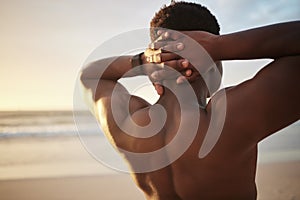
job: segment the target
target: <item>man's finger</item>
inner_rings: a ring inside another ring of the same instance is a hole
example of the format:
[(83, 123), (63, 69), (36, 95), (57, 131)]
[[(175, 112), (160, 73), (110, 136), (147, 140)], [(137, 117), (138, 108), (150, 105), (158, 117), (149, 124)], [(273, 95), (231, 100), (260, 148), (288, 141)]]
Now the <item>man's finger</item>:
[(164, 52), (160, 54), (161, 58), (161, 62), (164, 62), (172, 60), (176, 60), (180, 59), (180, 56), (176, 54), (167, 52)]
[(182, 42), (178, 41), (155, 41), (157, 42), (150, 43), (149, 46), (150, 49), (161, 49), (168, 52), (177, 52), (183, 50), (185, 46), (184, 45)]
[(186, 59), (178, 59), (180, 60), (175, 60), (165, 61), (164, 64), (165, 68), (167, 66), (171, 68), (175, 69), (175, 70), (180, 72), (190, 67), (190, 64), (188, 60)]
[(159, 36), (161, 36), (162, 39), (167, 40), (177, 40), (182, 37), (182, 34), (181, 34), (176, 31), (164, 30), (166, 31), (160, 30), (157, 32)]
[(189, 76), (185, 76), (187, 75), (180, 76), (176, 79), (176, 83), (179, 84), (185, 83), (188, 82), (192, 83), (193, 82), (197, 80), (201, 77), (199, 73), (195, 72), (191, 72), (193, 73)]
[(184, 49), (185, 47), (183, 43), (179, 42), (168, 42), (167, 44), (161, 47), (162, 50), (170, 52), (178, 52)]
[(147, 46), (151, 49), (159, 49), (166, 45), (167, 45), (168, 41), (155, 41), (151, 43)]
[(153, 72), (151, 75), (150, 74), (151, 78), (154, 82), (170, 79), (174, 79), (178, 77), (178, 72), (171, 70), (160, 70)]

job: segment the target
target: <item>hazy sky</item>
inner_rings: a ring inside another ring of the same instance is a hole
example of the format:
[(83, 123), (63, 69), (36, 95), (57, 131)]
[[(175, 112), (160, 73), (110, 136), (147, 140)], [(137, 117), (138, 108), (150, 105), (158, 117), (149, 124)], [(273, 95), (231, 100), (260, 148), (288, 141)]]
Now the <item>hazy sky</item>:
[[(0, 110), (53, 109), (71, 109), (73, 101), (73, 92), (76, 76), (82, 64), (91, 52), (102, 43), (117, 34), (139, 28), (147, 28), (154, 13), (164, 4), (168, 4), (170, 0), (160, 1), (156, 0), (146, 1), (139, 0), (117, 1), (81, 0), (1, 0), (0, 13), (0, 25), (1, 29), (0, 46)], [(300, 0), (253, 0), (249, 1), (237, 0), (204, 0), (202, 1), (193, 1), (207, 6), (218, 19), (221, 25), (221, 32), (226, 33), (263, 25), (280, 22), (300, 19)], [(225, 72), (224, 85), (235, 84), (251, 77), (267, 61), (238, 62), (225, 62)]]

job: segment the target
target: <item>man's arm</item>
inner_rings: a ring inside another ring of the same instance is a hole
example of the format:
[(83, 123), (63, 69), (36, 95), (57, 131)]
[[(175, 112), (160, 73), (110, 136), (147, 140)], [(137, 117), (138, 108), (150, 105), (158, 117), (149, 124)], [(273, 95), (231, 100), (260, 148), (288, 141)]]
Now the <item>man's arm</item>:
[[(149, 64), (144, 65), (145, 69), (141, 70), (137, 68), (132, 70), (131, 64), (130, 62), (131, 56), (123, 56), (116, 58), (110, 58), (97, 61), (90, 64), (82, 71), (81, 80), (85, 88), (92, 91), (95, 104), (96, 114), (106, 135), (110, 141), (112, 143), (119, 148), (132, 152), (139, 153), (147, 153), (161, 148), (165, 145), (163, 135), (159, 133), (149, 138), (144, 138), (132, 137), (124, 132), (116, 122), (116, 117), (121, 120), (121, 125), (128, 126), (134, 121), (137, 124), (144, 127), (150, 123), (149, 112), (149, 103), (138, 97), (132, 96), (126, 90), (117, 80), (122, 77), (128, 77), (146, 74), (150, 74), (152, 70), (156, 69), (155, 65)], [(144, 192), (147, 199), (179, 199), (173, 187), (172, 178), (170, 167), (165, 167), (154, 172), (146, 173), (139, 173), (132, 175), (135, 182)], [(155, 161), (147, 160), (147, 165), (151, 165), (152, 162), (155, 163), (157, 159), (167, 159), (167, 154), (162, 153), (160, 158), (152, 158)], [(139, 163), (133, 163), (129, 163), (132, 170), (135, 168), (140, 169)], [(116, 96), (112, 102), (113, 89)], [(115, 112), (113, 116), (112, 106), (115, 106)], [(130, 98), (129, 105), (125, 102)], [(137, 134), (144, 134), (141, 132)], [(124, 155), (126, 159), (126, 152)]]
[[(139, 97), (131, 96), (128, 92), (117, 80), (123, 77), (131, 77), (141, 75), (143, 75), (142, 70), (138, 67), (132, 69), (131, 62), (130, 63), (131, 56), (122, 56), (118, 57), (108, 58), (93, 62), (87, 65), (82, 71), (80, 79), (86, 91), (90, 91), (94, 104), (92, 109), (101, 123), (105, 133), (110, 133), (109, 137), (113, 137), (116, 143), (121, 140), (117, 136), (121, 131), (118, 124), (123, 123), (130, 115), (143, 108), (149, 106), (149, 103)], [(115, 112), (113, 115), (112, 106), (112, 97), (113, 91), (116, 98), (114, 98), (113, 104)], [(116, 122), (116, 118), (118, 118), (118, 123)]]
[[(203, 60), (209, 60), (206, 53), (200, 52), (202, 48), (195, 44), (195, 41), (202, 46), (209, 55), (213, 61), (232, 60), (251, 59), (270, 58), (274, 59), (287, 56), (299, 55), (300, 37), (300, 21), (293, 22), (289, 22), (271, 25), (267, 26), (234, 33), (223, 35), (216, 35), (203, 31), (187, 31), (179, 32), (170, 30), (161, 34), (163, 39), (153, 44), (154, 48), (161, 48), (174, 54), (164, 52), (161, 55), (163, 63), (179, 71), (186, 70), (193, 66), (186, 63), (184, 59), (188, 59), (191, 63), (202, 65), (198, 70), (201, 72), (206, 72), (208, 66), (203, 65)], [(195, 75), (184, 77), (193, 82), (199, 75), (196, 71)], [(178, 53), (185, 58), (174, 61), (179, 58), (174, 52)]]
[(277, 24), (248, 30), (230, 34), (225, 35), (221, 35), (217, 40), (215, 44), (217, 52), (216, 59), (220, 60), (253, 59), (268, 58), (276, 59), (281, 57), (290, 56), (295, 56), (300, 54), (300, 20), (295, 22), (290, 22)]
[(299, 75), (300, 71), (300, 22), (291, 22), (289, 23), (282, 23), (220, 36), (216, 42), (217, 48), (216, 60), (254, 59), (265, 58), (272, 58), (275, 60), (258, 72), (255, 77), (227, 91), (227, 125), (248, 134), (243, 138), (247, 141), (249, 135), (256, 142), (300, 119), (300, 97), (299, 93), (300, 89)]
[[(188, 36), (193, 38), (206, 49), (214, 61), (244, 59), (274, 58), (274, 61), (265, 67), (253, 78), (237, 86), (231, 88), (226, 91), (227, 95), (227, 107), (225, 127), (228, 130), (232, 130), (232, 137), (244, 145), (253, 145), (262, 139), (296, 121), (300, 118), (300, 97), (299, 93), (300, 89), (299, 77), (300, 69), (300, 22), (288, 22), (244, 31), (220, 36), (215, 35), (205, 32), (199, 31), (183, 32)], [(179, 37), (171, 34), (168, 36), (177, 39), (166, 45), (170, 49), (175, 49), (178, 43), (183, 43), (185, 46), (183, 51), (188, 49), (184, 37)], [(174, 62), (172, 59), (168, 60), (161, 59), (165, 64), (175, 69), (187, 69), (192, 66), (183, 66), (181, 62)], [(186, 77), (189, 81), (193, 81), (194, 77)], [(218, 94), (213, 99), (218, 100)], [(238, 132), (240, 135), (233, 135)]]
[(255, 144), (266, 137), (287, 126), (300, 119), (300, 97), (299, 93), (300, 89), (299, 75), (300, 71), (300, 56), (288, 56), (276, 59), (261, 70), (251, 79), (231, 88), (226, 91), (227, 103), (227, 113), (226, 122), (229, 128), (235, 132), (234, 130), (240, 131), (244, 135), (240, 135), (242, 140), (249, 144)]

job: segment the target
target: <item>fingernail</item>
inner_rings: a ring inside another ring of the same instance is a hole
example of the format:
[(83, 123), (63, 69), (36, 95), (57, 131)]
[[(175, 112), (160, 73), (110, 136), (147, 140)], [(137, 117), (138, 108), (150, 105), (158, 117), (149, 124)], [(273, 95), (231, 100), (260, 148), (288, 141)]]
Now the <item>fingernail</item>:
[(181, 76), (176, 80), (177, 85), (178, 84), (182, 84), (181, 83), (185, 82), (185, 77)]
[(184, 60), (182, 63), (182, 65), (185, 69), (186, 68), (189, 66), (189, 61), (188, 60)]
[(178, 43), (177, 45), (176, 43), (176, 47), (178, 50), (182, 50), (184, 47), (183, 43)]
[(170, 34), (168, 33), (170, 32), (165, 32), (164, 35), (165, 38), (168, 38)]
[(158, 74), (157, 72), (153, 72), (151, 75), (151, 78), (156, 79)]
[(186, 69), (185, 75), (187, 76), (191, 76), (192, 74), (192, 72), (189, 68), (187, 71)]
[(157, 35), (161, 35), (162, 34), (162, 30), (158, 30), (157, 33)]

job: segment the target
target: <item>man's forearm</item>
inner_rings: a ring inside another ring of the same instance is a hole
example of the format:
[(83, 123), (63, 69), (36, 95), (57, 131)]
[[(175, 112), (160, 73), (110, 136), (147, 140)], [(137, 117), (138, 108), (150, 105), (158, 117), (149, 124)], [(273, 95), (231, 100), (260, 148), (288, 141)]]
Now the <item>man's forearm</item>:
[(218, 53), (218, 60), (252, 59), (267, 58), (271, 58), (275, 59), (280, 57), (298, 55), (300, 54), (300, 20), (295, 22), (291, 22), (272, 25), (248, 30), (220, 36), (217, 43)]
[(142, 71), (140, 67), (132, 68), (131, 62), (132, 56), (122, 56), (118, 57), (115, 57), (107, 58), (93, 62), (87, 65), (82, 71), (81, 80), (88, 79), (103, 79), (116, 81), (121, 78), (124, 77), (128, 77), (140, 75), (143, 75)]

